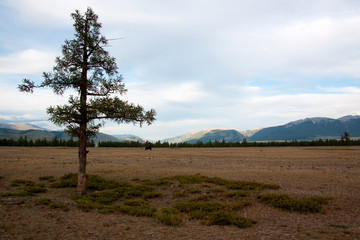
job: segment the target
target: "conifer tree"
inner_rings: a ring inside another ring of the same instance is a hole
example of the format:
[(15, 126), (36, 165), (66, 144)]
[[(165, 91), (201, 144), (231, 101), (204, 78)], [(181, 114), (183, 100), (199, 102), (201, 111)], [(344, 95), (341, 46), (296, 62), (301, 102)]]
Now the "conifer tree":
[(120, 99), (116, 95), (124, 95), (126, 91), (122, 76), (118, 72), (118, 68), (115, 59), (103, 48), (108, 45), (109, 40), (100, 34), (101, 25), (98, 21), (98, 16), (89, 7), (83, 16), (78, 10), (71, 14), (74, 21), (75, 35), (73, 40), (66, 40), (62, 47), (62, 57), (57, 57), (52, 72), (43, 72), (43, 82), (37, 85), (32, 81), (26, 78), (18, 87), (20, 91), (33, 93), (34, 88), (42, 88), (49, 87), (58, 95), (63, 95), (66, 90), (73, 89), (77, 91), (77, 96), (70, 96), (69, 100), (67, 105), (59, 106), (51, 106), (47, 108), (47, 112), (50, 116), (49, 120), (59, 126), (66, 127), (66, 130), (71, 136), (79, 138), (78, 158), (79, 158), (77, 194), (86, 194), (86, 175), (87, 141), (98, 132), (100, 127), (104, 125), (104, 120), (109, 119), (119, 123), (139, 123), (141, 127), (145, 123), (149, 125), (155, 121), (155, 110), (145, 111), (142, 106), (136, 105)]

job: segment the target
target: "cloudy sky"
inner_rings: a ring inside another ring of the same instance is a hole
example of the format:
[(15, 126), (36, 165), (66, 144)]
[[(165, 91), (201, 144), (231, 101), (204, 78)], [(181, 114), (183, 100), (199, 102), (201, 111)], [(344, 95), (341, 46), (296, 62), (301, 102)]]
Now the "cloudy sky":
[(17, 87), (24, 77), (40, 83), (43, 71), (51, 71), (56, 57), (61, 55), (61, 46), (66, 39), (72, 39), (74, 33), (70, 14), (76, 9), (85, 12), (88, 6), (92, 7), (102, 24), (102, 34), (109, 38), (123, 38), (112, 42), (107, 49), (117, 60), (119, 71), (123, 76), (128, 92), (124, 98), (129, 101), (157, 111), (157, 121), (151, 126), (117, 125), (109, 121), (100, 131), (116, 135), (130, 133), (149, 139), (157, 140), (207, 128), (229, 128), (242, 130), (279, 125), (295, 120), (311, 117), (324, 117), (339, 118), (343, 115), (360, 115), (360, 1), (356, 0), (184, 0), (180, 1), (166, 0), (92, 0), (0, 0), (0, 122), (26, 122), (52, 129), (60, 129), (47, 121), (46, 108), (51, 105), (65, 104), (70, 92), (62, 97), (53, 94), (50, 89), (38, 90), (33, 94), (19, 93)]

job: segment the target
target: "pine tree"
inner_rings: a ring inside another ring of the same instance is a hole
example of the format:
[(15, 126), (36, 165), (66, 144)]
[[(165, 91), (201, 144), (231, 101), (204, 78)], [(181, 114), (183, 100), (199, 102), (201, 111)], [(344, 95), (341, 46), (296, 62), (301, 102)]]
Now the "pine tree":
[(114, 94), (124, 95), (126, 91), (122, 76), (118, 74), (118, 68), (115, 59), (103, 48), (108, 45), (109, 40), (100, 34), (101, 25), (98, 21), (98, 16), (89, 7), (83, 16), (78, 10), (71, 14), (74, 21), (75, 37), (73, 40), (66, 40), (62, 48), (62, 57), (57, 57), (52, 72), (43, 72), (44, 81), (38, 85), (28, 79), (24, 79), (22, 84), (18, 86), (20, 91), (33, 93), (33, 88), (42, 88), (47, 87), (52, 88), (55, 94), (62, 96), (67, 89), (76, 89), (78, 96), (70, 96), (68, 105), (58, 106), (51, 106), (47, 108), (47, 112), (50, 116), (49, 120), (57, 125), (66, 127), (66, 130), (71, 136), (79, 138), (79, 160), (77, 194), (86, 194), (86, 160), (88, 151), (86, 147), (88, 139), (95, 135), (104, 124), (104, 119), (110, 119), (118, 123), (139, 123), (141, 127), (143, 123), (152, 124), (155, 120), (155, 110), (145, 111), (142, 106), (136, 105), (120, 99)]

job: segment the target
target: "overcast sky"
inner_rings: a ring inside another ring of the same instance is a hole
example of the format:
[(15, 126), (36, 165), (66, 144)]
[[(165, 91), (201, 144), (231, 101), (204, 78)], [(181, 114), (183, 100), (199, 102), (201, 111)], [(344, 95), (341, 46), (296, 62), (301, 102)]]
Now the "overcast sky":
[(51, 0), (0, 0), (0, 122), (26, 122), (52, 129), (60, 129), (47, 121), (46, 108), (51, 105), (65, 104), (70, 92), (62, 97), (55, 95), (50, 89), (36, 90), (33, 94), (19, 93), (16, 86), (26, 77), (38, 83), (42, 81), (42, 72), (51, 71), (56, 57), (61, 55), (61, 46), (66, 39), (73, 39), (73, 22), (70, 14), (77, 9), (84, 13), (89, 5), (94, 10), (103, 26), (102, 34), (109, 38), (124, 38), (113, 42), (107, 49), (111, 56), (115, 57), (128, 91), (124, 98), (129, 101), (157, 111), (157, 121), (151, 126), (118, 125), (109, 121), (100, 131), (112, 134), (134, 134), (148, 139), (157, 140), (207, 128), (227, 128), (243, 130), (284, 124), (290, 121), (311, 117), (324, 117), (337, 118), (347, 115), (360, 115), (360, 0), (160, 0)]

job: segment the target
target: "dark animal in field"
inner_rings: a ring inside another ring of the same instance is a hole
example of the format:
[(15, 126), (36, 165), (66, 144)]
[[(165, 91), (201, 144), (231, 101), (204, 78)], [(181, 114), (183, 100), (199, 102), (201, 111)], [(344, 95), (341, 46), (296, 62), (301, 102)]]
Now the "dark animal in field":
[(145, 147), (145, 150), (152, 150), (152, 147)]

